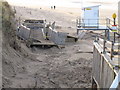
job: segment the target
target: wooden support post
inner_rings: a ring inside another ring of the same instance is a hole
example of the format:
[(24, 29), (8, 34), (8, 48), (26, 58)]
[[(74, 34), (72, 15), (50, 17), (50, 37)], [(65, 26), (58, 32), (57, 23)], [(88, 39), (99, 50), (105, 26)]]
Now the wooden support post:
[(104, 40), (103, 47), (103, 53), (105, 53), (106, 46), (105, 43), (106, 45), (106, 40)]
[(111, 60), (113, 59), (113, 55), (114, 49), (113, 51), (114, 47), (113, 49), (114, 45), (114, 42), (112, 40), (111, 49)]

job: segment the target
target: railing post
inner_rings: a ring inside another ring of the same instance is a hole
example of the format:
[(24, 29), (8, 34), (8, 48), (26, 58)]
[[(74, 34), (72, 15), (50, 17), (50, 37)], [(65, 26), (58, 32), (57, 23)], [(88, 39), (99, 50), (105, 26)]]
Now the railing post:
[(77, 36), (79, 34), (79, 30), (77, 28)]
[(99, 29), (100, 20), (98, 18), (97, 21), (97, 29)]
[(107, 35), (107, 39), (110, 40), (110, 32), (108, 28)]
[(111, 49), (111, 61), (113, 58), (113, 53), (114, 49), (113, 51), (114, 43), (112, 40)]
[(107, 30), (105, 28), (105, 37), (104, 37), (106, 40), (107, 36)]
[(106, 44), (106, 40), (104, 40), (103, 47), (103, 52), (105, 55)]
[(116, 33), (114, 31), (114, 44), (116, 41), (115, 36), (116, 38)]
[(98, 42), (99, 39), (97, 35), (96, 38), (94, 42)]
[(89, 25), (89, 18), (88, 20), (88, 27)]
[(108, 28), (108, 18), (106, 18), (106, 25)]
[(110, 27), (110, 19), (108, 17), (106, 20), (106, 25), (109, 29)]
[(78, 26), (78, 19), (76, 19), (76, 26)]

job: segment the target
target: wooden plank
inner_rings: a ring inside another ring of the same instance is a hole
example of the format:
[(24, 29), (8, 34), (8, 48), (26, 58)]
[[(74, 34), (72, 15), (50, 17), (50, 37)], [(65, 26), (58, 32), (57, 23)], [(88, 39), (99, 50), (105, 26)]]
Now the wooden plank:
[[(117, 66), (119, 67), (120, 66), (120, 62), (118, 58), (113, 58), (113, 60), (111, 61), (114, 65), (114, 67)], [(118, 70), (119, 70), (119, 69), (118, 68)]]
[[(106, 42), (109, 46), (110, 45), (113, 43), (110, 41), (106, 40)], [(104, 39), (100, 38), (99, 39), (98, 41), (100, 42), (104, 42)]]
[[(94, 48), (93, 57), (94, 55), (93, 60), (93, 64), (94, 62), (93, 67), (93, 76), (96, 81), (100, 87), (109, 88), (112, 83), (114, 79), (114, 75), (118, 73), (117, 71), (119, 70), (114, 69), (115, 65), (112, 61), (114, 61), (110, 59), (110, 55), (112, 54), (108, 53), (100, 53), (104, 50), (103, 49), (97, 42), (94, 42)], [(100, 65), (100, 63), (101, 59), (103, 62), (102, 61)], [(101, 76), (98, 75), (99, 73), (100, 75)], [(110, 47), (109, 49), (111, 50)], [(100, 81), (99, 79), (100, 76)], [(114, 56), (116, 56), (115, 54)]]
[(93, 77), (93, 78), (97, 85), (97, 88), (100, 88), (99, 84), (94, 76)]
[(104, 40), (100, 38), (99, 37), (98, 42), (102, 47), (104, 43)]
[(44, 43), (41, 43), (33, 42), (32, 45), (57, 45), (53, 43), (46, 43), (48, 42)]
[(116, 43), (113, 45), (118, 46), (120, 45), (120, 43)]
[[(112, 42), (106, 40), (105, 47), (107, 48), (105, 49), (110, 48), (112, 47)], [(104, 43), (104, 39), (99, 38), (98, 41), (98, 42), (103, 48)], [(111, 51), (111, 50), (110, 49), (110, 51)]]
[[(113, 69), (114, 68), (112, 68), (108, 70), (108, 68), (110, 68), (108, 63), (105, 58), (103, 53), (100, 53), (101, 49), (99, 48), (101, 48), (99, 44), (98, 43), (94, 43), (95, 46), (93, 47), (95, 48), (94, 53), (94, 64), (95, 68), (94, 66), (94, 72), (93, 73), (95, 74), (93, 74), (97, 83), (98, 83), (99, 86), (100, 84), (100, 87), (104, 86), (102, 87), (107, 87), (107, 89), (109, 85), (110, 86), (109, 82), (112, 82), (110, 79), (108, 83), (109, 76), (108, 78), (109, 73), (112, 77), (111, 71), (112, 72), (114, 72)], [(103, 81), (101, 81), (101, 77), (103, 77)], [(104, 62), (104, 64), (100, 61), (103, 60)], [(101, 71), (101, 70), (105, 73), (100, 73)], [(107, 70), (107, 74), (106, 72)], [(102, 75), (104, 76), (101, 76)]]
[(112, 57), (119, 58), (120, 58), (120, 55), (115, 55)]
[[(119, 50), (117, 49), (113, 49), (113, 52), (119, 52)], [(106, 49), (111, 52), (111, 48), (109, 48), (107, 47)]]
[(78, 39), (78, 37), (76, 36), (71, 35), (67, 35), (68, 38), (73, 38)]
[(113, 49), (118, 49), (119, 51), (119, 47), (120, 45), (119, 45), (115, 43)]
[[(110, 53), (112, 53), (108, 55), (111, 57), (111, 60), (113, 56), (114, 57), (113, 53), (115, 52), (119, 52), (119, 48), (118, 50), (117, 46), (114, 46), (114, 43), (112, 46), (112, 42), (108, 41), (106, 41), (105, 46), (105, 51)], [(102, 45), (104, 41), (104, 40), (100, 38), (98, 41), (98, 42), (103, 49), (103, 45)], [(120, 45), (118, 43), (116, 44), (115, 45)]]
[(94, 45), (96, 49), (97, 49), (100, 54), (103, 52), (103, 49), (98, 43), (94, 42)]

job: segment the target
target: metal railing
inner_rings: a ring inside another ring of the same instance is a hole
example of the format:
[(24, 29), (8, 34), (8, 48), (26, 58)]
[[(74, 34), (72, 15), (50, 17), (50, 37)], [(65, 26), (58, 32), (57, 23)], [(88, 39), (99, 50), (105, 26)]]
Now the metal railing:
[[(98, 26), (99, 26), (103, 25), (111, 28), (112, 25), (114, 25), (114, 21), (108, 18), (104, 19), (105, 18), (95, 19), (82, 19), (78, 18), (76, 21), (76, 25), (79, 26), (84, 27), (88, 25), (88, 26), (90, 25), (93, 26), (91, 25), (95, 26), (93, 25)], [(118, 26), (117, 22), (116, 25)], [(92, 23), (91, 24), (91, 22), (92, 22)]]
[(103, 50), (102, 51), (103, 53), (107, 53), (107, 54), (110, 58), (112, 60), (119, 58), (118, 55), (119, 57), (118, 50), (119, 52), (118, 46), (119, 48), (120, 43), (115, 43), (112, 41), (110, 41), (103, 39), (97, 37), (95, 41), (101, 46)]
[[(120, 34), (117, 32), (113, 32), (114, 34), (113, 39), (112, 41), (110, 35), (110, 31), (114, 31), (112, 27), (113, 27), (114, 23), (114, 21), (108, 18), (104, 19), (105, 18), (97, 19), (82, 19), (78, 18), (76, 21), (77, 29), (77, 35), (80, 29), (81, 30), (105, 30), (105, 38), (106, 36), (107, 40), (111, 40), (111, 41), (116, 42), (116, 37), (119, 36), (120, 36)], [(118, 28), (118, 24), (116, 21), (116, 27), (117, 31), (120, 30)]]
[(81, 18), (77, 19), (77, 26), (79, 26), (83, 27), (91, 25), (91, 26), (94, 25), (92, 26), (96, 25), (94, 26), (106, 25), (107, 27), (108, 21), (107, 23), (106, 19), (79, 19)]

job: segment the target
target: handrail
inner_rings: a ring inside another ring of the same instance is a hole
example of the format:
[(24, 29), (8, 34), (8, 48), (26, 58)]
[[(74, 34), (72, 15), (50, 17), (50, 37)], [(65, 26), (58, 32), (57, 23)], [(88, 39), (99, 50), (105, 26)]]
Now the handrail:
[(95, 41), (99, 43), (98, 44), (103, 48), (102, 52), (103, 50), (103, 53), (108, 53), (109, 51), (110, 55), (109, 53), (111, 60), (113, 60), (114, 56), (115, 58), (114, 52), (116, 52), (115, 47), (118, 47), (120, 44), (120, 43), (115, 43), (112, 41), (108, 41), (97, 37)]
[[(85, 30), (83, 29), (88, 30), (105, 30), (106, 35), (108, 35), (107, 38), (109, 41), (110, 39), (110, 31), (109, 33), (110, 29), (112, 32), (113, 28), (112, 28), (114, 24), (114, 21), (113, 20), (109, 18), (103, 19), (104, 18), (100, 19), (102, 18), (98, 19), (80, 19), (80, 18), (76, 20), (77, 22), (77, 28), (78, 26), (77, 30), (77, 34), (79, 29), (81, 30)], [(117, 27), (116, 26), (117, 32), (114, 32), (114, 40), (112, 41), (116, 42), (116, 38), (115, 40), (117, 34), (119, 37), (120, 35), (118, 32), (118, 30), (120, 30), (118, 27), (118, 23), (116, 23)]]
[[(86, 24), (83, 22), (88, 21), (87, 25), (88, 23), (88, 25), (93, 24), (105, 25), (109, 27), (113, 25), (114, 21), (108, 18), (104, 19), (79, 19), (81, 18), (77, 19), (77, 24), (81, 25), (79, 24), (84, 25)], [(94, 20), (96, 21), (100, 21), (96, 23), (94, 23)], [(90, 22), (89, 24), (89, 21), (93, 21), (93, 23)], [(116, 25), (118, 26), (118, 22)], [(103, 23), (103, 21), (104, 21), (104, 22)]]

